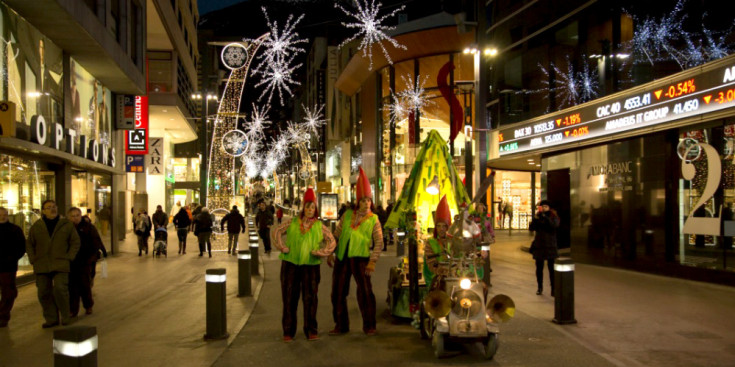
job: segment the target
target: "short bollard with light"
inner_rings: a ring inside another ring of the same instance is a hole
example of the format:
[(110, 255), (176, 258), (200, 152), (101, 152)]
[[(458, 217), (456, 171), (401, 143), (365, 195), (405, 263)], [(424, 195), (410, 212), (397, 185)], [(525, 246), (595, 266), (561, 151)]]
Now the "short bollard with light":
[(53, 337), (54, 367), (67, 367), (75, 366), (90, 367), (97, 366), (97, 359), (98, 339), (96, 327), (88, 326), (74, 326), (65, 328), (54, 330)]
[(207, 269), (205, 274), (206, 288), (206, 333), (203, 339), (208, 340), (224, 339), (228, 337), (226, 315), (226, 269), (222, 268), (216, 269)]
[(259, 271), (258, 267), (259, 263), (259, 244), (257, 236), (250, 236), (250, 240), (249, 247), (251, 255), (251, 275), (259, 275)]
[(554, 279), (555, 315), (553, 322), (559, 324), (573, 324), (577, 322), (574, 313), (574, 271), (575, 267), (573, 261), (569, 258), (558, 258), (554, 265)]
[(238, 297), (249, 296), (252, 294), (251, 285), (251, 255), (250, 250), (239, 250), (237, 255), (238, 259)]

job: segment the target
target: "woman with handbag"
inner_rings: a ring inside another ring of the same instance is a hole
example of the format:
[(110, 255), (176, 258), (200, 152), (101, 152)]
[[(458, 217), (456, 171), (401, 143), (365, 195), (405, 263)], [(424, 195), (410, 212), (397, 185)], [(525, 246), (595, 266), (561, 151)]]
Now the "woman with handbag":
[(536, 264), (536, 275), (538, 288), (536, 294), (541, 295), (543, 291), (543, 269), (544, 261), (547, 262), (551, 288), (551, 295), (554, 296), (554, 282), (553, 273), (554, 261), (558, 257), (557, 242), (557, 232), (560, 222), (560, 218), (554, 209), (551, 209), (551, 203), (547, 200), (542, 200), (538, 205), (538, 210), (535, 214), (529, 226), (529, 231), (535, 231), (535, 237), (530, 249)]

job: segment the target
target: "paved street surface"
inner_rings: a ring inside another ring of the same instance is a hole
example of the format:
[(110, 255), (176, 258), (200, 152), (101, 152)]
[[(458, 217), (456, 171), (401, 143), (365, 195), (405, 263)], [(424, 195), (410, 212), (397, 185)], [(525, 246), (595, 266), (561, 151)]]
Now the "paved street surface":
[[(381, 259), (374, 277), (374, 288), (378, 303), (378, 336), (368, 337), (361, 332), (361, 321), (353, 290), (349, 300), (352, 332), (343, 336), (328, 336), (327, 331), (332, 328), (330, 295), (331, 269), (322, 264), (318, 321), (322, 340), (307, 342), (301, 330), (303, 320), (299, 311), (299, 330), (293, 343), (282, 343), (279, 262), (275, 254), (263, 261), (264, 278), (258, 277), (253, 285), (257, 298), (236, 298), (236, 260), (223, 253), (215, 253), (213, 258), (197, 258), (195, 239), (190, 235), (188, 255), (177, 256), (174, 233), (170, 238), (170, 256), (166, 259), (138, 258), (134, 235), (121, 245), (121, 251), (109, 260), (109, 279), (97, 279), (94, 290), (96, 303), (93, 316), (80, 315), (76, 324), (97, 326), (99, 336), (99, 366), (265, 366), (278, 365), (301, 366), (370, 366), (397, 362), (403, 365), (592, 366), (735, 366), (735, 288), (714, 285), (601, 267), (576, 264), (576, 325), (559, 326), (550, 322), (554, 313), (553, 299), (547, 294), (535, 296), (534, 265), (529, 254), (520, 249), (531, 241), (524, 232), (500, 232), (493, 248), (493, 293), (504, 293), (513, 298), (517, 306), (516, 318), (501, 326), (500, 347), (493, 361), (482, 360), (478, 347), (460, 355), (437, 361), (429, 341), (419, 339), (418, 332), (407, 321), (394, 319), (388, 315), (386, 301), (388, 269), (398, 262), (392, 246)], [(21, 286), (9, 327), (0, 329), (0, 366), (53, 366), (52, 330), (41, 329), (42, 317), (35, 286)], [(224, 266), (228, 275), (228, 340), (206, 342), (202, 340), (205, 329), (204, 270)]]
[[(221, 354), (245, 323), (255, 303), (254, 297), (237, 298), (237, 260), (225, 252), (213, 253), (213, 258), (198, 257), (198, 247), (193, 233), (188, 236), (187, 255), (178, 255), (177, 235), (171, 230), (169, 236), (168, 258), (153, 259), (151, 255), (138, 257), (135, 235), (130, 234), (116, 255), (108, 257), (109, 277), (101, 280), (99, 267), (93, 290), (95, 302), (93, 315), (84, 315), (84, 308), (80, 308), (80, 315), (74, 325), (96, 326), (99, 338), (98, 362), (100, 366), (208, 366)], [(20, 287), (18, 298), (12, 311), (9, 327), (0, 329), (0, 366), (53, 367), (53, 329), (41, 329), (43, 320), (35, 284)], [(209, 268), (227, 268), (227, 323), (231, 336), (229, 340), (205, 342), (203, 336), (206, 330), (204, 271)], [(256, 294), (261, 290), (262, 278), (258, 277), (253, 280), (253, 290)], [(247, 243), (247, 237), (240, 236), (240, 244)]]

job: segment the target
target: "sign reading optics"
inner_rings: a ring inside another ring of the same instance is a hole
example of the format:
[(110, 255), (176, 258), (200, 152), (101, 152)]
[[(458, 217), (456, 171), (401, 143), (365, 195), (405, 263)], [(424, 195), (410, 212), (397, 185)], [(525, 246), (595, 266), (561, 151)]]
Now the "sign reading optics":
[(731, 62), (728, 66), (715, 69), (669, 83), (654, 83), (640, 92), (626, 94), (615, 100), (586, 105), (580, 108), (566, 110), (531, 122), (500, 130), (499, 135), (499, 152), (500, 156), (570, 143), (660, 124), (670, 121), (732, 107), (735, 107), (735, 62)]

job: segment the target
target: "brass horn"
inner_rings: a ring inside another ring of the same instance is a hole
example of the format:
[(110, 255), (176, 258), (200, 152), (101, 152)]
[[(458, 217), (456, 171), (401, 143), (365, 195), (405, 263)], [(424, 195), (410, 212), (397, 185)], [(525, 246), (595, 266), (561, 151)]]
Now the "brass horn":
[(433, 290), (426, 295), (424, 301), (424, 308), (427, 314), (431, 317), (436, 319), (448, 315), (451, 309), (451, 301), (449, 296), (446, 292), (439, 290)]
[(489, 317), (494, 320), (499, 320), (505, 322), (513, 318), (515, 313), (515, 303), (510, 297), (500, 294), (493, 297), (488, 303), (486, 307), (486, 311)]

